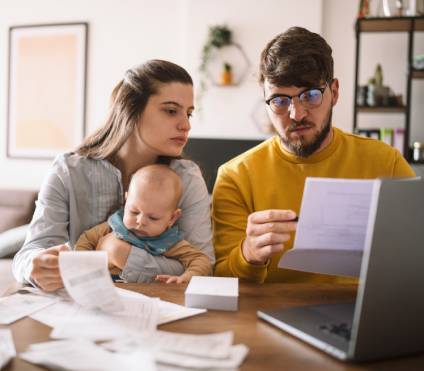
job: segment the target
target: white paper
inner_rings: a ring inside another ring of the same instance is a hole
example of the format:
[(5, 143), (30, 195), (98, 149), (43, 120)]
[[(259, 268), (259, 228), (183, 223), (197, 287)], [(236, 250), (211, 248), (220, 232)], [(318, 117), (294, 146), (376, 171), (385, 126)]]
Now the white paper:
[(128, 336), (133, 336), (144, 331), (152, 331), (156, 329), (159, 314), (158, 307), (158, 299), (144, 298), (125, 298), (119, 298), (125, 309), (119, 312), (109, 313), (98, 310), (84, 308), (76, 304), (67, 312), (67, 317), (60, 320), (54, 324), (54, 328), (50, 336), (52, 339), (77, 338), (86, 338), (94, 341), (111, 339)]
[(166, 351), (160, 351), (155, 354), (155, 358), (158, 363), (196, 369), (227, 368), (238, 368), (244, 360), (248, 352), (248, 347), (243, 344), (239, 344), (231, 347), (229, 351), (230, 354), (228, 358), (224, 359), (217, 359), (202, 357), (196, 357), (183, 354), (179, 354)]
[(102, 346), (109, 350), (117, 352), (129, 352), (139, 348), (143, 348), (150, 345), (162, 351), (167, 351), (173, 353), (177, 353), (199, 357), (204, 357), (218, 359), (224, 359), (229, 357), (234, 335), (231, 331), (224, 332), (213, 334), (200, 335), (176, 333), (160, 331), (150, 333), (146, 333), (134, 338), (122, 338), (103, 343)]
[(223, 296), (238, 296), (239, 291), (238, 282), (238, 278), (228, 277), (218, 277), (198, 276), (194, 276), (190, 281), (189, 285), (187, 286), (186, 293), (195, 294)]
[(0, 298), (0, 324), (10, 324), (16, 321), (56, 302), (57, 300), (56, 298), (36, 295), (28, 293), (24, 294), (17, 293), (12, 295)]
[(10, 330), (11, 329), (0, 329), (0, 369), (8, 363), (16, 354), (16, 352), (13, 340), (12, 334)]
[[(208, 310), (205, 309), (189, 308), (170, 302), (162, 300), (159, 300), (158, 304), (159, 308), (159, 314), (158, 325), (164, 324), (170, 322), (204, 313)], [(123, 297), (141, 297), (148, 298), (148, 296), (132, 291), (123, 289), (121, 288), (117, 288), (119, 295)]]
[(75, 340), (56, 341), (36, 344), (32, 344), (27, 350), (19, 355), (19, 357), (29, 362), (45, 366), (54, 369), (72, 370), (77, 371), (113, 371), (120, 370), (137, 371), (141, 369), (148, 371), (152, 371), (156, 369), (152, 356), (146, 351), (141, 350), (128, 354), (111, 353), (96, 345), (88, 341), (79, 339)]
[(100, 309), (107, 312), (117, 312), (123, 310), (123, 306), (120, 300), (108, 270), (108, 260), (106, 251), (68, 251), (59, 253), (59, 266), (64, 285), (70, 296), (79, 304), (85, 307), (93, 309)]
[(303, 195), (301, 209), (293, 248), (284, 254), (279, 263), (279, 267), (319, 273), (354, 276), (359, 276), (362, 254), (364, 247), (368, 224), (371, 200), (375, 181), (369, 180), (319, 178), (307, 178)]

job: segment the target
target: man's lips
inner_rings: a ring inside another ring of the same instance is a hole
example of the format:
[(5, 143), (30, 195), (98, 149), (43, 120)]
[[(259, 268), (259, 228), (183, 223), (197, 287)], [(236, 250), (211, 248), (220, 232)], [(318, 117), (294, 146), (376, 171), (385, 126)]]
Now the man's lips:
[(305, 131), (313, 127), (309, 125), (298, 125), (294, 127), (289, 129), (289, 132), (298, 132)]

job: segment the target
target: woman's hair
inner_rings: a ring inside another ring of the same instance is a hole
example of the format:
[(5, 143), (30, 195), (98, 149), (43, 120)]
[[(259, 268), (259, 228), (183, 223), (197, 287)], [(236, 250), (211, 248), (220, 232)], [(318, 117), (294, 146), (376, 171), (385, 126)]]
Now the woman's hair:
[(289, 86), (308, 87), (317, 86), (324, 82), (331, 83), (333, 79), (333, 66), (332, 49), (328, 44), (319, 34), (311, 32), (304, 28), (298, 27), (292, 27), (285, 32), (278, 35), (266, 45), (265, 49), (262, 51), (260, 60), (259, 81), (262, 85), (265, 80), (276, 86)]
[(145, 63), (127, 71), (123, 79), (115, 87), (112, 93), (110, 111), (106, 120), (105, 124), (94, 133), (85, 138), (81, 145), (77, 148), (75, 152), (80, 155), (95, 159), (110, 159), (116, 154), (131, 134), (135, 128), (140, 115), (144, 110), (150, 97), (158, 92), (161, 83), (163, 84), (176, 82), (186, 84), (193, 85), (192, 78), (185, 69), (173, 63), (162, 60), (150, 60)]

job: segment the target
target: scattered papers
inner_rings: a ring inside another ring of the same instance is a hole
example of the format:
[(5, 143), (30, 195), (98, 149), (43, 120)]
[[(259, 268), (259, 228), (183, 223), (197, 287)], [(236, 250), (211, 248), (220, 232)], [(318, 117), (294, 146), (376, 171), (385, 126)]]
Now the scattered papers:
[(12, 358), (16, 356), (16, 352), (12, 336), (10, 329), (0, 329), (0, 370), (4, 366), (8, 364), (8, 363)]
[(224, 359), (230, 357), (230, 349), (233, 343), (233, 332), (229, 331), (220, 333), (201, 335), (174, 333), (163, 331), (158, 331), (150, 333), (146, 333), (134, 338), (122, 338), (101, 344), (106, 349), (117, 352), (129, 352), (137, 348), (142, 348), (148, 346), (152, 346), (163, 351), (167, 351), (175, 353), (179, 353), (199, 357), (206, 357), (216, 359)]
[(122, 354), (109, 352), (89, 341), (80, 339), (76, 340), (68, 340), (47, 342), (43, 343), (33, 344), (24, 352), (19, 354), (19, 357), (29, 362), (33, 363), (54, 369), (81, 371), (113, 371), (120, 370), (137, 371), (141, 369), (148, 371), (152, 371), (156, 369), (153, 357), (145, 350), (138, 349), (130, 353)]
[(41, 309), (50, 305), (54, 304), (59, 299), (49, 296), (41, 296), (29, 293), (17, 293), (12, 295), (0, 298), (0, 324), (10, 324)]
[(236, 311), (238, 308), (238, 294), (239, 290), (238, 285), (238, 278), (222, 277), (193, 276), (185, 292), (185, 303), (186, 307), (204, 308), (210, 309)]
[(119, 339), (101, 344), (102, 347), (120, 353), (125, 353), (148, 346), (152, 346), (154, 350), (154, 356), (160, 370), (164, 366), (172, 366), (199, 370), (200, 369), (236, 369), (241, 365), (248, 352), (248, 348), (244, 344), (232, 345), (233, 339), (233, 332), (227, 332), (205, 335), (197, 335), (174, 333), (170, 333), (162, 331), (158, 331), (150, 334), (144, 334), (143, 336), (131, 339)]
[(108, 259), (106, 251), (66, 251), (59, 254), (59, 266), (64, 285), (69, 294), (78, 304), (91, 309), (100, 309), (107, 312), (116, 312), (124, 309), (123, 305), (120, 300), (108, 270)]
[(362, 257), (368, 225), (371, 202), (375, 181), (373, 180), (339, 179), (325, 178), (307, 178), (303, 195), (299, 220), (293, 248), (284, 254), (279, 263), (279, 267), (311, 272), (336, 275), (359, 276)]

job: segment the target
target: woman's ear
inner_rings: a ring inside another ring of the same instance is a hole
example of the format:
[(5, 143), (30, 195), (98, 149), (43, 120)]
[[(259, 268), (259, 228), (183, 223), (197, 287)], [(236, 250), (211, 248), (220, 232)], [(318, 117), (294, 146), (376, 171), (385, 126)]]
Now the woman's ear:
[(128, 192), (127, 190), (124, 194), (125, 202), (127, 200), (128, 196)]
[(177, 208), (173, 213), (169, 223), (169, 227), (171, 227), (180, 217), (182, 212), (180, 208)]

